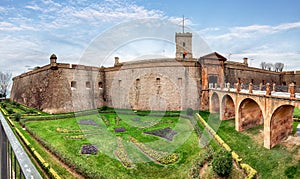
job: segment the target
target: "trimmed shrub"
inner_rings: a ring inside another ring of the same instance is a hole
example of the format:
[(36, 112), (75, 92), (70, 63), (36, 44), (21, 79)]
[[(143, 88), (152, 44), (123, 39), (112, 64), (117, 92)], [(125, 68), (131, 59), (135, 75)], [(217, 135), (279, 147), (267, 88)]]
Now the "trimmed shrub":
[(192, 108), (188, 108), (186, 109), (186, 113), (188, 116), (192, 116), (194, 112)]
[(14, 116), (15, 121), (19, 122), (21, 118), (21, 114), (19, 113), (15, 113)]
[(14, 113), (12, 108), (8, 108), (7, 110), (8, 114), (13, 114)]
[(102, 106), (100, 109), (100, 111), (105, 111), (109, 108), (106, 106)]
[(34, 114), (36, 112), (34, 110), (30, 108), (31, 109), (26, 109), (26, 112), (24, 113), (29, 114)]
[(1, 102), (1, 106), (2, 108), (6, 108), (7, 104), (3, 102)]
[(213, 158), (212, 165), (214, 173), (215, 172), (221, 177), (225, 177), (229, 176), (230, 173), (232, 169), (233, 164), (232, 160), (233, 160), (230, 152), (223, 150), (221, 150), (217, 152)]
[(101, 118), (107, 127), (110, 126), (110, 122), (105, 116), (101, 116)]

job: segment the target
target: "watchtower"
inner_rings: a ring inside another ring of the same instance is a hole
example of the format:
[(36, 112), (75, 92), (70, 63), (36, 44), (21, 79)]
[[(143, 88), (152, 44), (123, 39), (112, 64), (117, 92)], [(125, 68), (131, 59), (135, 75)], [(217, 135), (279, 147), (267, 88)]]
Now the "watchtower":
[(186, 32), (188, 33), (181, 32), (183, 33), (176, 33), (175, 37), (176, 47), (176, 58), (179, 59), (185, 59), (192, 58), (192, 33)]

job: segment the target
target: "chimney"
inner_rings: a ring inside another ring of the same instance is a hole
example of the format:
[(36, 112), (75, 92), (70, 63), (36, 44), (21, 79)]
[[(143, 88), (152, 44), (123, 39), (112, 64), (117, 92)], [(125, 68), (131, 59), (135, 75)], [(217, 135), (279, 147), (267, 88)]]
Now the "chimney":
[(243, 58), (243, 62), (247, 67), (248, 65), (248, 58), (246, 57)]
[(113, 65), (118, 65), (119, 63), (119, 57), (115, 57), (115, 64)]

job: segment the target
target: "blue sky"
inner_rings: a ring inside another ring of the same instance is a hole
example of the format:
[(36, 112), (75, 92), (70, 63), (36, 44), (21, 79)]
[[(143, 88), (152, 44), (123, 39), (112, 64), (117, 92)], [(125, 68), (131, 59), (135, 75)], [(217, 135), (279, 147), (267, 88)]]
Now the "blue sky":
[[(104, 33), (112, 39), (127, 35), (121, 31), (110, 30), (119, 27), (121, 23), (133, 21), (137, 19), (159, 18), (180, 25), (183, 13), (186, 18), (186, 26), (205, 41), (212, 51), (216, 51), (227, 57), (230, 53), (230, 60), (239, 61), (244, 57), (251, 59), (251, 66), (257, 66), (263, 61), (272, 63), (281, 62), (285, 64), (287, 70), (293, 70), (300, 69), (300, 10), (300, 0), (253, 0), (249, 1), (233, 0), (217, 0), (213, 1), (195, 0), (176, 1), (172, 0), (118, 0), (93, 0), (34, 0), (30, 1), (20, 0), (0, 0), (0, 51), (1, 59), (0, 70), (11, 70), (15, 76), (33, 67), (48, 64), (50, 55), (54, 52), (58, 57), (58, 61), (68, 63), (82, 63), (82, 57), (95, 39), (101, 38), (108, 42), (110, 38), (103, 38)], [(104, 65), (112, 65), (113, 55), (119, 55), (122, 61), (131, 60), (150, 53), (156, 53), (160, 47), (165, 48), (159, 52), (166, 56), (171, 57), (175, 55), (173, 46), (161, 41), (155, 44), (152, 39), (131, 43), (124, 47), (124, 45), (115, 52), (111, 53)], [(161, 32), (163, 36), (174, 36), (175, 31), (181, 31), (179, 27)], [(130, 25), (130, 34), (143, 34), (143, 30), (134, 30), (135, 25)], [(149, 43), (152, 48), (147, 47), (147, 41)], [(197, 58), (201, 54), (194, 53)], [(144, 51), (151, 48), (152, 52)], [(108, 45), (103, 47), (112, 48)]]

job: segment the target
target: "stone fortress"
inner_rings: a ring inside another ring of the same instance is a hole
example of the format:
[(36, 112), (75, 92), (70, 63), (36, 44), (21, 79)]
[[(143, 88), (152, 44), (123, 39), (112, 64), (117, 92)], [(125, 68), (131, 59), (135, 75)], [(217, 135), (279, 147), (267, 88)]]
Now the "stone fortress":
[(50, 113), (62, 113), (96, 108), (104, 106), (137, 110), (184, 110), (188, 108), (197, 109), (208, 109), (209, 105), (209, 84), (215, 83), (223, 85), (226, 83), (234, 84), (238, 81), (244, 84), (252, 83), (255, 85), (270, 83), (276, 83), (277, 88), (293, 82), (300, 85), (300, 71), (282, 72), (277, 72), (265, 70), (248, 66), (247, 58), (243, 59), (243, 63), (229, 61), (224, 57), (218, 53), (214, 52), (204, 56), (195, 58), (192, 51), (192, 33), (175, 33), (176, 51), (176, 58), (150, 59), (138, 61), (124, 62), (120, 62), (119, 57), (115, 57), (115, 64), (111, 67), (98, 67), (60, 63), (58, 63), (56, 55), (51, 55), (49, 64), (20, 75), (13, 78), (13, 84), (11, 92), (11, 100)]

